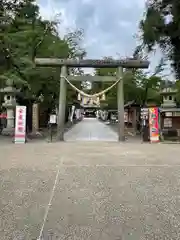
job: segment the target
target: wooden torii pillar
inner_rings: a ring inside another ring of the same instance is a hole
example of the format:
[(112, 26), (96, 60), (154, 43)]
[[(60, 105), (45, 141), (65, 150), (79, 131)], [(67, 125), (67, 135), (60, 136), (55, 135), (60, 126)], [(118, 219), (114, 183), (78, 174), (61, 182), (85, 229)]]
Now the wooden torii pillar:
[[(57, 139), (64, 142), (64, 127), (65, 117), (66, 95), (66, 81), (64, 77), (68, 78), (68, 80), (73, 81), (80, 81), (87, 80), (85, 81), (95, 82), (99, 81), (110, 82), (118, 80), (116, 79), (121, 79), (118, 84), (117, 89), (117, 95), (118, 117), (118, 140), (121, 142), (125, 141), (124, 128), (124, 98), (123, 75), (123, 68), (149, 68), (149, 61), (138, 60), (136, 59), (112, 60), (103, 60), (89, 59), (83, 60), (68, 59), (46, 58), (36, 58), (35, 61), (36, 66), (49, 67), (61, 67), (60, 86), (59, 107), (58, 118)], [(106, 76), (103, 77), (99, 76), (67, 76), (67, 68), (87, 68), (85, 67), (94, 68), (117, 68), (116, 77)]]

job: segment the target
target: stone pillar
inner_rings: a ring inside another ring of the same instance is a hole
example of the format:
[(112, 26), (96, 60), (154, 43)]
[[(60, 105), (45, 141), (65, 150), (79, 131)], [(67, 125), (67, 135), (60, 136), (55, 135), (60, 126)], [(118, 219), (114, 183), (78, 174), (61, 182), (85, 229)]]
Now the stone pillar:
[(38, 103), (34, 103), (32, 107), (32, 131), (33, 133), (37, 133), (39, 130), (39, 105)]
[(67, 76), (67, 66), (62, 66), (61, 70), (60, 85), (59, 105), (58, 116), (57, 134), (57, 140), (62, 141), (64, 141), (64, 134), (65, 120), (65, 116), (66, 98), (67, 84), (65, 78), (63, 78)]
[(132, 119), (132, 125), (135, 136), (137, 132), (137, 120), (136, 122), (137, 118), (137, 112), (136, 108), (133, 108)]
[(119, 142), (123, 142), (125, 141), (125, 137), (124, 128), (125, 130), (124, 121), (124, 92), (123, 75), (123, 68), (121, 67), (120, 66), (117, 70), (117, 76), (118, 80), (120, 77), (120, 80), (117, 87), (117, 98), (118, 114), (118, 140)]

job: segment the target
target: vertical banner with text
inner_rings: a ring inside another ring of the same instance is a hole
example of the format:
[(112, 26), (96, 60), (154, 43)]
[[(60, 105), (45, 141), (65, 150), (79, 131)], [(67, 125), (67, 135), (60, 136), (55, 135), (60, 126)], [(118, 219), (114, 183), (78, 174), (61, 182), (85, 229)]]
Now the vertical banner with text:
[(150, 136), (150, 140), (152, 143), (155, 142), (159, 142), (159, 115), (158, 108), (156, 107), (152, 108), (149, 108), (149, 126)]
[(15, 143), (25, 143), (26, 139), (26, 106), (16, 106), (16, 113), (15, 130)]

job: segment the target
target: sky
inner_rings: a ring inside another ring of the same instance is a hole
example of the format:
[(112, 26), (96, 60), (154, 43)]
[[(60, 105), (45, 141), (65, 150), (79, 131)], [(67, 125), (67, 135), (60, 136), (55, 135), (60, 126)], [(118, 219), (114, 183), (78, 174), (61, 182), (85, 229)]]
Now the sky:
[[(138, 32), (138, 26), (141, 19), (142, 19), (145, 8), (145, 0), (127, 0), (123, 1), (117, 0), (36, 0), (40, 8), (40, 13), (43, 18), (53, 20), (56, 15), (60, 14), (61, 23), (59, 27), (59, 34), (62, 36), (68, 32), (77, 29), (83, 29), (84, 33), (84, 37), (81, 45), (86, 49), (87, 54), (87, 58), (99, 59), (105, 56), (111, 56), (115, 58), (121, 57), (131, 57), (135, 48), (138, 44), (138, 40), (134, 37)], [(148, 71), (153, 72), (161, 57), (160, 51), (157, 50), (156, 54), (151, 54), (150, 59), (149, 59), (151, 63)], [(171, 70), (166, 69), (165, 74), (169, 75)]]

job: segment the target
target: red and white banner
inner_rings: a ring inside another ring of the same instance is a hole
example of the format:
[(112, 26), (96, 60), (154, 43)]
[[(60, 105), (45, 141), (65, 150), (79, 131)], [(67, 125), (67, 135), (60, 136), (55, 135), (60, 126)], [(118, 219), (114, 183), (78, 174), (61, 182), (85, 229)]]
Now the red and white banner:
[(153, 108), (150, 108), (149, 111), (149, 124), (150, 136), (150, 140), (152, 143), (155, 142), (159, 142), (159, 118), (158, 120), (159, 116), (158, 109), (157, 107)]
[(16, 106), (16, 113), (15, 130), (15, 143), (25, 143), (26, 139), (26, 106)]

